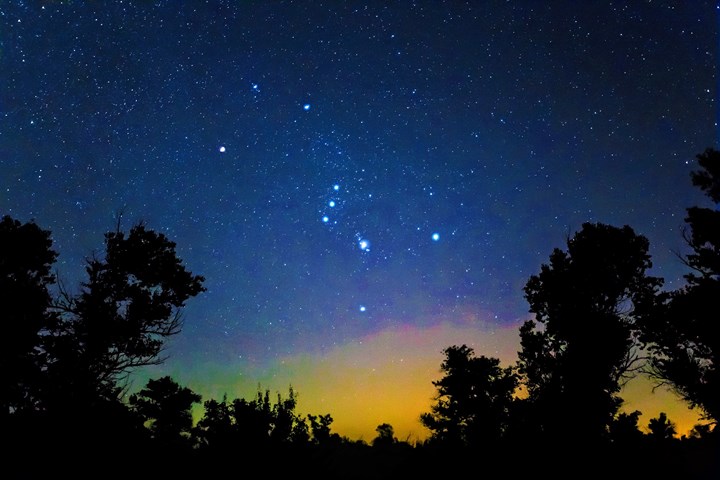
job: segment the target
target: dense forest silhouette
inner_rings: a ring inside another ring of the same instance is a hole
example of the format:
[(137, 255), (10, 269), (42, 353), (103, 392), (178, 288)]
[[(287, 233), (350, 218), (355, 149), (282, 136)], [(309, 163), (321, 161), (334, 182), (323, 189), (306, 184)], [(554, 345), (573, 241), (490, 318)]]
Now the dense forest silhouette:
[[(720, 374), (716, 368), (720, 339), (720, 152), (710, 149), (697, 156), (700, 169), (691, 173), (691, 182), (709, 197), (714, 208), (688, 207), (683, 234), (689, 253), (678, 256), (688, 269), (682, 288), (663, 290), (663, 279), (647, 274), (652, 266), (648, 240), (630, 227), (587, 222), (528, 279), (523, 291), (533, 317), (520, 327), (520, 351), (515, 365), (503, 366), (499, 359), (478, 355), (465, 344), (446, 347), (433, 405), (419, 420), (431, 432), (428, 439), (413, 444), (396, 439), (392, 424), (378, 424), (373, 441), (352, 440), (333, 432), (331, 413), (301, 415), (297, 410), (297, 395), (291, 386), (285, 395), (258, 388), (255, 398), (206, 399), (167, 376), (149, 380), (144, 388), (127, 396), (128, 377), (139, 367), (162, 363), (163, 342), (181, 331), (184, 304), (204, 291), (204, 278), (187, 270), (176, 254), (174, 242), (140, 222), (125, 233), (118, 227), (105, 235), (104, 254), (87, 259), (87, 277), (75, 294), (57, 281), (52, 269), (56, 257), (50, 232), (31, 221), (24, 223), (5, 215), (0, 222), (0, 297), (4, 330), (1, 351), (2, 388), (3, 478), (32, 478), (70, 474), (75, 478), (162, 478), (216, 475), (276, 478), (299, 474), (320, 478), (423, 478), (502, 475), (513, 478), (521, 476), (593, 477), (719, 478)], [(644, 431), (638, 423), (641, 412), (622, 412), (621, 386), (636, 375), (648, 375), (660, 385), (669, 386), (688, 406), (699, 409), (705, 421), (680, 438), (665, 412), (650, 420)], [(202, 403), (203, 415), (194, 422), (191, 409)]]

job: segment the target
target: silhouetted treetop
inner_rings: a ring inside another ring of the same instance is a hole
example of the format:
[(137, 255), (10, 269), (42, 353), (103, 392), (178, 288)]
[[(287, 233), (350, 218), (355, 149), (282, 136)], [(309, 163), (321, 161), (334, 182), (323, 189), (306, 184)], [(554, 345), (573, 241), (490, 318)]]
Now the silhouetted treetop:
[(596, 223), (585, 223), (580, 231), (567, 241), (567, 250), (553, 249), (549, 264), (542, 265), (539, 274), (531, 276), (525, 287), (525, 296), (536, 319), (525, 322), (520, 331), (521, 345), (518, 365), (529, 394), (529, 400), (534, 406), (541, 430), (570, 429), (580, 417), (589, 422), (585, 429), (599, 439), (614, 416), (620, 401), (615, 395), (620, 389), (619, 382), (636, 360), (635, 322), (638, 316), (656, 295), (663, 280), (646, 275), (646, 271), (652, 266), (648, 239), (635, 233), (629, 226), (617, 227)]
[(162, 235), (148, 229), (142, 224), (137, 224), (127, 235), (119, 231), (105, 234), (105, 257), (88, 259), (87, 273), (89, 277), (78, 296), (72, 296), (66, 292), (57, 305), (62, 315), (62, 324), (51, 350), (56, 359), (57, 367), (54, 371), (62, 376), (74, 371), (76, 380), (102, 396), (112, 397), (116, 383), (127, 375), (133, 368), (163, 362), (159, 356), (166, 338), (179, 332), (181, 328), (181, 309), (187, 299), (203, 291), (203, 277), (190, 273), (182, 264), (175, 251), (175, 244)]
[(714, 149), (708, 148), (702, 153), (696, 156), (701, 170), (691, 171), (691, 178), (693, 185), (698, 187), (713, 201), (718, 205), (720, 202), (720, 152)]
[(305, 418), (296, 413), (297, 395), (291, 386), (286, 397), (278, 393), (276, 403), (272, 403), (269, 390), (258, 390), (255, 398), (250, 400), (238, 398), (230, 402), (226, 397), (220, 402), (213, 400), (205, 401), (205, 412), (194, 431), (198, 446), (216, 451), (239, 447), (247, 449), (255, 449), (283, 445), (305, 445), (311, 442), (310, 428), (312, 428), (316, 444), (325, 433), (330, 438), (330, 426), (332, 419), (329, 415), (320, 417), (326, 432), (320, 432), (321, 428), (316, 422), (318, 417), (307, 415), (312, 427), (309, 427)]
[(507, 427), (514, 392), (517, 386), (517, 377), (512, 367), (502, 368), (499, 359), (483, 356), (475, 357), (473, 349), (465, 345), (448, 347), (443, 351), (445, 358), (440, 368), (444, 375), (440, 380), (433, 382), (437, 390), (436, 403), (431, 406), (431, 412), (422, 414), (420, 420), (432, 433), (432, 439), (443, 444), (468, 446), (486, 445), (501, 439)]
[(190, 435), (193, 425), (193, 421), (191, 409), (193, 404), (201, 402), (201, 396), (186, 387), (182, 387), (169, 376), (165, 376), (158, 379), (150, 379), (145, 388), (130, 396), (129, 401), (130, 406), (141, 416), (151, 433), (153, 438), (165, 445), (172, 445), (179, 446), (183, 444), (190, 446)]
[(699, 282), (698, 277), (720, 281), (720, 211), (718, 207), (720, 203), (720, 152), (708, 148), (704, 153), (697, 156), (701, 170), (693, 171), (691, 175), (693, 185), (699, 186), (715, 205), (715, 208), (694, 206), (687, 209), (687, 216), (685, 220), (691, 231), (685, 233), (685, 238), (692, 251), (686, 258), (686, 264), (693, 270), (685, 277), (691, 284)]
[(663, 293), (655, 304), (652, 312), (642, 323), (642, 339), (651, 352), (650, 374), (662, 384), (669, 385), (677, 394), (691, 405), (701, 408), (707, 419), (717, 422), (720, 417), (720, 372), (717, 367), (720, 344), (720, 336), (717, 332), (720, 307), (720, 210), (716, 207), (720, 197), (720, 152), (710, 149), (697, 156), (701, 169), (692, 173), (691, 177), (694, 185), (700, 187), (715, 204), (715, 208), (694, 206), (687, 209), (686, 224), (690, 230), (683, 233), (691, 252), (682, 259), (691, 270), (684, 276), (688, 283), (675, 291)]
[(394, 428), (389, 423), (384, 423), (377, 426), (375, 430), (377, 432), (377, 436), (372, 440), (372, 445), (376, 447), (386, 447), (394, 444), (397, 442), (397, 438), (395, 438)]
[(660, 412), (658, 417), (650, 419), (648, 427), (651, 436), (659, 440), (668, 440), (674, 438), (677, 432), (675, 424), (668, 419), (665, 412)]

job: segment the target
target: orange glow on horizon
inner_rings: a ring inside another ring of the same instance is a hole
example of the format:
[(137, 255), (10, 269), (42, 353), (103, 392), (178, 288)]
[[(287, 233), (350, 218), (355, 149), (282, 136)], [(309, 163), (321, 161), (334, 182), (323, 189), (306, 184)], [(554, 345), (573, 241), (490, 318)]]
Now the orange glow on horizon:
[[(495, 327), (478, 323), (475, 317), (468, 317), (463, 325), (442, 322), (426, 327), (404, 325), (382, 331), (345, 345), (339, 346), (324, 354), (304, 354), (280, 359), (264, 370), (239, 372), (239, 367), (222, 367), (215, 365), (198, 365), (194, 371), (169, 373), (178, 380), (203, 396), (203, 400), (228, 398), (254, 398), (258, 388), (270, 390), (274, 402), (278, 392), (285, 398), (291, 385), (298, 396), (297, 413), (303, 416), (310, 414), (332, 414), (332, 431), (350, 439), (370, 442), (376, 435), (376, 427), (384, 422), (392, 425), (398, 439), (412, 442), (426, 439), (430, 433), (419, 421), (420, 414), (429, 411), (436, 392), (432, 382), (440, 377), (440, 366), (444, 358), (442, 350), (448, 346), (465, 344), (473, 348), (476, 354), (499, 358), (503, 366), (516, 362), (519, 345), (519, 326)], [(676, 424), (678, 435), (687, 434), (692, 427), (700, 421), (698, 411), (689, 409), (670, 392), (661, 388), (653, 392), (651, 382), (643, 377), (630, 380), (621, 393), (625, 401), (622, 411), (641, 410), (640, 427), (646, 432), (648, 420), (663, 412)]]

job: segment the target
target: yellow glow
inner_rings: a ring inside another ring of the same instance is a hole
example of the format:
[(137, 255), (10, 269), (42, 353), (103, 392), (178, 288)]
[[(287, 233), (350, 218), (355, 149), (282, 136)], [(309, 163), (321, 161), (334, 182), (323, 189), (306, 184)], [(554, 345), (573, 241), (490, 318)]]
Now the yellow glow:
[[(325, 354), (304, 354), (280, 359), (267, 368), (256, 371), (247, 367), (197, 364), (195, 370), (170, 373), (179, 382), (203, 395), (203, 401), (210, 398), (221, 399), (225, 393), (230, 398), (254, 398), (258, 388), (270, 390), (274, 403), (277, 392), (286, 398), (290, 384), (298, 395), (297, 414), (332, 414), (332, 431), (353, 440), (360, 439), (370, 442), (376, 435), (375, 427), (383, 423), (392, 424), (397, 438), (411, 442), (425, 439), (430, 432), (419, 423), (420, 414), (429, 410), (436, 392), (432, 382), (440, 377), (440, 366), (444, 358), (442, 351), (448, 346), (465, 344), (473, 348), (476, 354), (499, 358), (504, 367), (516, 362), (519, 348), (519, 325), (495, 328), (471, 316), (461, 325), (442, 322), (427, 327), (405, 326), (389, 329), (348, 344), (338, 346)], [(623, 411), (641, 410), (640, 427), (645, 430), (650, 419), (664, 411), (675, 424), (679, 435), (686, 434), (699, 420), (698, 412), (689, 409), (667, 390), (657, 390), (654, 394), (649, 380), (639, 378), (630, 381), (620, 395), (626, 400)]]
[(640, 429), (647, 432), (647, 426), (651, 418), (657, 418), (661, 412), (665, 412), (669, 420), (675, 423), (678, 436), (687, 434), (696, 424), (701, 423), (701, 413), (696, 409), (689, 409), (686, 403), (679, 400), (677, 396), (666, 388), (659, 388), (653, 389), (654, 385), (647, 377), (638, 377), (631, 380), (623, 389), (620, 394), (625, 400), (622, 410), (628, 412), (638, 410), (642, 412), (639, 422)]
[(221, 399), (225, 393), (230, 398), (254, 398), (258, 387), (271, 390), (273, 402), (277, 392), (286, 397), (290, 384), (298, 395), (297, 411), (301, 415), (330, 413), (333, 419), (332, 431), (352, 439), (360, 439), (370, 442), (376, 435), (375, 428), (382, 423), (390, 423), (399, 439), (411, 441), (425, 439), (429, 433), (419, 422), (420, 414), (429, 410), (436, 392), (432, 382), (440, 377), (440, 366), (444, 358), (443, 349), (449, 346), (465, 344), (473, 348), (476, 354), (497, 357), (507, 366), (515, 361), (518, 342), (518, 327), (494, 328), (480, 326), (469, 317), (466, 325), (458, 326), (443, 322), (430, 327), (404, 326), (383, 331), (346, 345), (341, 345), (322, 355), (305, 354), (281, 359), (262, 371), (229, 373), (226, 369), (211, 365), (197, 365), (193, 372), (177, 372), (177, 380), (203, 395), (203, 399)]
[(474, 349), (477, 355), (495, 356), (508, 363), (515, 361), (516, 349), (508, 346), (517, 344), (518, 330), (514, 328), (484, 330), (475, 325), (459, 326), (443, 323), (427, 328), (406, 326), (384, 331), (355, 343), (340, 347), (321, 358), (306, 357), (287, 359), (284, 364), (299, 366), (297, 373), (308, 373), (302, 379), (297, 374), (293, 383), (301, 394), (300, 405), (309, 412), (326, 410), (333, 415), (333, 430), (348, 437), (371, 441), (376, 435), (375, 428), (382, 423), (390, 423), (399, 439), (414, 441), (426, 438), (429, 433), (419, 422), (420, 414), (429, 410), (436, 392), (432, 382), (440, 377), (440, 366), (444, 358), (442, 350), (451, 345), (466, 344)]

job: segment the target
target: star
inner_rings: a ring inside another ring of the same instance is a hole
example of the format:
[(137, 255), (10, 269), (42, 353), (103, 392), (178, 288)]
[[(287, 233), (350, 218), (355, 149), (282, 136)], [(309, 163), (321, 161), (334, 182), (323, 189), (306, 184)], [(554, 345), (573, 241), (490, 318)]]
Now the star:
[(305, 104), (304, 103), (303, 108), (305, 111), (309, 111), (311, 107), (311, 105), (309, 104)]
[(364, 251), (369, 251), (370, 249), (370, 242), (366, 239), (361, 239), (363, 238), (359, 239), (358, 244), (359, 248)]
[(225, 153), (226, 151), (226, 147), (224, 146), (220, 146), (219, 149), (218, 149), (220, 153)]
[(432, 240), (435, 241), (439, 241), (440, 235), (439, 237), (439, 233), (433, 233), (432, 236)]

